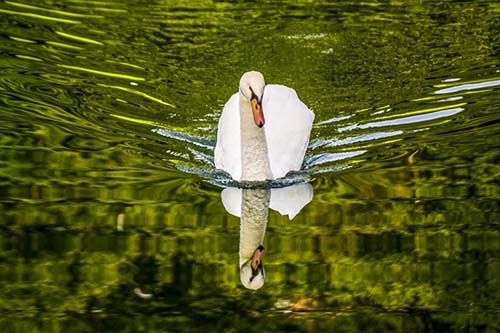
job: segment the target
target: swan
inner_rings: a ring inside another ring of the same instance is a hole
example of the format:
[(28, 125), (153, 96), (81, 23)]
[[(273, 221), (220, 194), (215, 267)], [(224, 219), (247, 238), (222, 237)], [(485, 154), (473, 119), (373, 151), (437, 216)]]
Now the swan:
[(263, 242), (268, 220), (268, 210), (270, 199), (270, 189), (243, 189), (241, 196), (240, 240), (239, 249), (239, 256), (240, 278), (241, 282), (245, 288), (255, 290), (260, 288), (264, 285), (265, 273), (263, 263), (264, 249)]
[(230, 174), (233, 179), (239, 181), (258, 181), (271, 180), (283, 177), (291, 170), (300, 170), (308, 144), (314, 118), (314, 114), (298, 97), (294, 89), (282, 85), (266, 84), (263, 75), (255, 70), (243, 74), (240, 80), (239, 91), (231, 96), (224, 107), (218, 123), (217, 141), (214, 153), (215, 168), (223, 170)]

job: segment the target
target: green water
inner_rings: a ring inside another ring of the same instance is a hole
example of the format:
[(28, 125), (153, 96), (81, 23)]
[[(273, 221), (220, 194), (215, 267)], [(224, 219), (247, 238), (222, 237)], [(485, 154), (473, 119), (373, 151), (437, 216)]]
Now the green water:
[[(495, 1), (328, 2), (146, 1), (25, 0), (0, 2), (0, 332), (424, 332), (499, 332), (500, 328), (500, 28), (500, 5)], [(253, 69), (263, 72), (267, 82), (292, 86), (316, 116), (304, 168), (314, 196), (293, 220), (270, 209), (264, 241), (265, 286), (256, 291), (245, 289), (240, 282), (238, 260), (240, 220), (226, 211), (221, 200), (221, 189), (229, 180), (215, 171), (211, 160), (218, 117), (226, 100), (237, 90), (240, 74)]]

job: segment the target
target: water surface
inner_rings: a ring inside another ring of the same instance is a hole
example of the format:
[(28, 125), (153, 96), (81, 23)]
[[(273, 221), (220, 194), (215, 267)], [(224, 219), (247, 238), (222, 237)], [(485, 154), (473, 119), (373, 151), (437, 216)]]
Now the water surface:
[[(81, 331), (305, 332), (309, 331), (400, 332), (499, 331), (500, 267), (500, 41), (500, 5), (494, 1), (430, 2), (274, 2), (203, 1), (38, 1), (5, 1), (0, 4), (0, 268), (0, 331), (62, 332)], [(316, 116), (302, 176), (310, 180), (314, 197), (292, 220), (271, 209), (264, 241), (266, 281), (259, 291), (246, 290), (240, 283), (238, 261), (240, 219), (226, 211), (221, 200), (222, 187), (231, 182), (213, 168), (212, 157), (218, 117), (226, 100), (236, 91), (241, 73), (254, 69), (263, 72), (268, 82), (292, 86)]]

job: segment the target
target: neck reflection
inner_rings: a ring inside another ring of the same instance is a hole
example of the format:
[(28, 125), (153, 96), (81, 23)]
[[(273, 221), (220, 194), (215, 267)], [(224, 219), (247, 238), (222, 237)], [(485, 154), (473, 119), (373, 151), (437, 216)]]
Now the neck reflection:
[(312, 199), (313, 195), (313, 187), (309, 184), (305, 183), (281, 188), (250, 189), (228, 188), (224, 189), (221, 194), (222, 202), (227, 212), (235, 216), (240, 217), (240, 233), (239, 256), (240, 278), (241, 282), (245, 288), (257, 290), (264, 285), (265, 275), (265, 271), (263, 262), (265, 250), (263, 245), (269, 214), (269, 208), (278, 212), (282, 215), (287, 215), (291, 221)]

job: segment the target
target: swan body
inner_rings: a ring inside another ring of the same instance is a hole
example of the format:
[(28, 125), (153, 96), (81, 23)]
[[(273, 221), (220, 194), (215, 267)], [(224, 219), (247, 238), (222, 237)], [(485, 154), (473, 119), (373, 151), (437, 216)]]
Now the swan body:
[(226, 171), (237, 181), (259, 181), (283, 177), (291, 170), (300, 170), (307, 147), (314, 118), (314, 114), (298, 97), (294, 90), (285, 86), (272, 84), (266, 85), (261, 73), (253, 71), (244, 74), (241, 78), (239, 92), (232, 95), (224, 107), (218, 125), (217, 142), (214, 153), (214, 160), (216, 168)]

